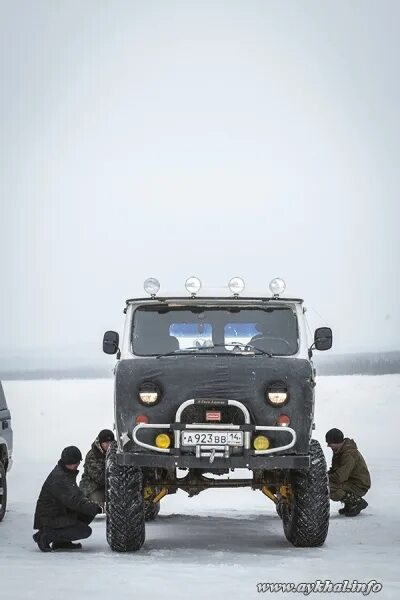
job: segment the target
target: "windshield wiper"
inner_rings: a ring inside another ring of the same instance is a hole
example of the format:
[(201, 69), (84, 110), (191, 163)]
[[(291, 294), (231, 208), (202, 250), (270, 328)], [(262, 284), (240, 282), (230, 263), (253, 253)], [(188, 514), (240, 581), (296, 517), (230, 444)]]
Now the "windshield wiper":
[[(245, 350), (241, 350), (241, 354), (246, 353), (247, 348), (258, 352), (269, 357), (273, 357), (273, 355), (255, 346), (250, 344), (222, 343), (218, 343), (211, 346), (203, 346), (197, 347), (197, 346), (174, 350), (164, 354), (158, 354), (156, 358), (178, 355), (191, 355), (196, 352), (200, 352), (207, 351), (211, 354), (213, 354), (213, 348), (223, 347), (224, 348), (228, 346), (238, 347), (243, 346)], [(220, 354), (227, 354), (225, 353), (217, 353)]]
[(181, 349), (177, 349), (173, 351), (170, 351), (166, 353), (161, 353), (157, 355), (156, 354), (156, 358), (171, 356), (179, 354), (193, 354), (193, 351), (199, 349), (196, 347), (187, 347), (189, 348)]

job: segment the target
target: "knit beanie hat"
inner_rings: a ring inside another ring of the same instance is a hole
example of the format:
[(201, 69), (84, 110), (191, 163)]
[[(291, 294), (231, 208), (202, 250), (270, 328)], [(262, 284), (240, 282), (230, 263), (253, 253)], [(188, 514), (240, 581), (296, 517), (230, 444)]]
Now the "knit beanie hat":
[(82, 459), (82, 455), (80, 449), (75, 446), (71, 446), (64, 448), (61, 454), (61, 461), (66, 465), (78, 464)]
[(98, 439), (100, 444), (104, 442), (111, 442), (115, 440), (115, 439), (114, 435), (112, 431), (107, 429), (103, 429), (98, 435)]
[(327, 432), (325, 437), (326, 441), (328, 444), (335, 443), (342, 443), (344, 440), (344, 435), (342, 431), (336, 428), (332, 428)]

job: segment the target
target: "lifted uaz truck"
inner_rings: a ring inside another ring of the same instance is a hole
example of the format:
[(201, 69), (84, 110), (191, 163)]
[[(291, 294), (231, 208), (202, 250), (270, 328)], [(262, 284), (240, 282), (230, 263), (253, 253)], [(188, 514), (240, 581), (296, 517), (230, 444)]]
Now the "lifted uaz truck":
[[(285, 284), (278, 278), (270, 283), (270, 297), (241, 297), (244, 282), (238, 278), (231, 280), (229, 287), (233, 294), (229, 297), (202, 297), (198, 295), (201, 283), (196, 277), (185, 282), (190, 295), (186, 297), (158, 297), (159, 283), (153, 279), (146, 280), (145, 287), (151, 297), (128, 300), (125, 307), (126, 320), (121, 346), (117, 332), (105, 332), (102, 349), (109, 354), (117, 354), (115, 373), (115, 422), (117, 442), (110, 448), (106, 461), (106, 484), (107, 540), (112, 550), (122, 552), (139, 550), (145, 541), (145, 521), (156, 518), (162, 497), (182, 489), (192, 496), (210, 488), (248, 487), (259, 490), (275, 503), (287, 540), (296, 546), (309, 547), (322, 545), (327, 535), (329, 520), (329, 493), (325, 459), (319, 443), (311, 438), (313, 428), (315, 373), (312, 361), (312, 349), (327, 350), (332, 346), (332, 330), (327, 327), (316, 329), (312, 346), (308, 338), (302, 299), (281, 297)], [(235, 469), (246, 469), (252, 474), (249, 478), (226, 476)]]

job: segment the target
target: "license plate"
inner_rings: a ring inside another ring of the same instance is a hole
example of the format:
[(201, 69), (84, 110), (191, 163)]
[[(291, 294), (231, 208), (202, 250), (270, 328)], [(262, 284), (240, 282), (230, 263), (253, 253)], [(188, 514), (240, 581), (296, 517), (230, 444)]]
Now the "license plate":
[(243, 446), (243, 431), (229, 431), (210, 432), (198, 431), (192, 430), (194, 431), (183, 431), (182, 433), (181, 442), (182, 446), (211, 445)]

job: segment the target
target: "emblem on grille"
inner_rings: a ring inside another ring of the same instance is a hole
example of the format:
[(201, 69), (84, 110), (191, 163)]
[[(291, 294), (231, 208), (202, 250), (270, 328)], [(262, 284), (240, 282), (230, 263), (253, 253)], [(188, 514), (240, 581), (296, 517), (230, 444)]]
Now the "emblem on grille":
[(206, 411), (206, 421), (216, 421), (220, 422), (221, 420), (221, 412), (219, 411)]

